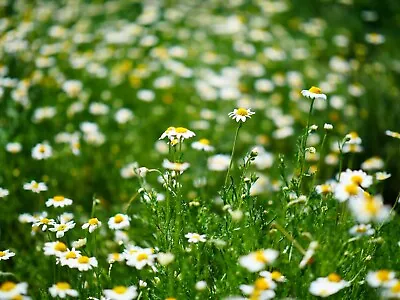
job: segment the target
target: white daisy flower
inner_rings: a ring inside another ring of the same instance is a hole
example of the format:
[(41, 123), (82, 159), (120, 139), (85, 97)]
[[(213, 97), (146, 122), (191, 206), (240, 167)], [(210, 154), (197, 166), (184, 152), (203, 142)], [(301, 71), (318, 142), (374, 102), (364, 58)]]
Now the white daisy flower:
[(167, 159), (164, 159), (162, 166), (167, 169), (174, 171), (180, 172), (184, 172), (186, 170), (190, 167), (190, 164), (186, 162), (182, 163), (176, 162), (171, 162)]
[(24, 190), (29, 190), (35, 193), (39, 193), (43, 191), (47, 191), (48, 189), (45, 183), (41, 182), (39, 182), (39, 183), (34, 180), (33, 180), (29, 183), (27, 183), (23, 185)]
[(225, 171), (228, 169), (230, 162), (230, 156), (228, 155), (222, 154), (218, 154), (208, 158), (207, 163), (208, 169), (211, 171)]
[(382, 196), (378, 195), (372, 196), (367, 192), (359, 193), (359, 196), (351, 198), (349, 203), (349, 207), (355, 218), (359, 223), (377, 222), (379, 223), (387, 221), (390, 216), (390, 208), (388, 205), (384, 205)]
[(393, 279), (395, 280), (390, 281), (387, 286), (382, 292), (382, 296), (386, 299), (395, 299), (395, 298), (399, 299), (400, 297), (400, 280), (397, 279)]
[(371, 224), (360, 224), (352, 227), (349, 231), (350, 234), (354, 236), (370, 236), (374, 234), (375, 233), (375, 229), (372, 228)]
[(130, 300), (135, 299), (138, 295), (136, 286), (131, 286), (127, 287), (123, 286), (117, 286), (112, 289), (106, 289), (103, 291), (104, 295), (107, 299), (114, 300)]
[(0, 187), (0, 198), (3, 198), (9, 195), (9, 191), (6, 189)]
[(70, 249), (72, 250), (67, 249), (69, 250), (63, 252), (58, 256), (57, 263), (59, 263), (63, 266), (65, 266), (65, 265), (71, 268), (76, 268), (76, 262), (79, 257), (81, 257), (81, 253), (80, 251), (75, 249), (75, 248)]
[(15, 154), (21, 152), (22, 148), (22, 145), (20, 143), (16, 142), (11, 142), (6, 144), (6, 150), (7, 152)]
[(214, 151), (214, 147), (210, 145), (210, 141), (207, 139), (203, 138), (198, 141), (194, 142), (191, 144), (192, 148), (201, 151), (210, 152)]
[(55, 220), (51, 219), (46, 218), (48, 217), (44, 217), (39, 219), (38, 219), (33, 222), (32, 227), (39, 227), (41, 226), (42, 231), (47, 231), (45, 230), (49, 227), (47, 226), (52, 226), (56, 223)]
[(303, 96), (308, 98), (315, 99), (321, 99), (326, 100), (327, 98), (328, 97), (324, 94), (323, 94), (321, 89), (317, 87), (313, 86), (308, 90), (302, 90), (301, 93)]
[(37, 160), (44, 160), (50, 158), (52, 155), (52, 147), (46, 143), (38, 143), (32, 150), (32, 158), (36, 159)]
[(350, 283), (344, 280), (342, 280), (340, 276), (334, 273), (333, 273), (326, 277), (321, 277), (312, 282), (309, 289), (309, 292), (313, 295), (321, 297), (327, 297), (337, 293), (338, 292), (342, 289), (349, 286), (351, 284)]
[(378, 172), (374, 174), (376, 175), (375, 176), (376, 180), (381, 181), (385, 180), (391, 177), (391, 174), (386, 172)]
[(344, 182), (346, 183), (351, 182), (363, 188), (367, 188), (371, 186), (373, 182), (373, 177), (367, 174), (363, 171), (361, 170), (355, 171), (348, 169), (346, 171), (341, 173), (340, 180), (340, 182)]
[(246, 269), (251, 272), (256, 272), (260, 271), (265, 268), (266, 264), (267, 265), (273, 264), (279, 255), (279, 251), (272, 249), (262, 249), (244, 256), (239, 257), (239, 264)]
[(243, 108), (239, 107), (241, 108), (233, 109), (235, 110), (227, 115), (237, 122), (242, 121), (240, 122), (244, 122), (248, 119), (246, 118), (252, 118), (250, 117), (256, 113), (254, 112), (252, 112), (250, 108), (248, 109)]
[(53, 242), (46, 242), (43, 248), (44, 253), (46, 256), (50, 256), (54, 255), (60, 257), (64, 254), (63, 253), (67, 252), (68, 250), (67, 246), (63, 242), (57, 241)]
[(28, 284), (25, 282), (19, 283), (15, 283), (11, 281), (6, 281), (1, 284), (0, 285), (0, 299), (12, 299), (20, 295), (27, 294)]
[(69, 297), (78, 297), (79, 294), (77, 290), (72, 289), (69, 283), (65, 282), (58, 282), (50, 287), (49, 290), (50, 293), (53, 298), (59, 297), (63, 299)]
[(100, 221), (96, 218), (91, 218), (86, 223), (82, 225), (82, 229), (88, 229), (89, 233), (91, 233), (96, 229), (102, 226), (102, 222)]
[(55, 227), (49, 229), (50, 231), (55, 232), (56, 232), (56, 237), (59, 238), (63, 237), (66, 232), (75, 227), (75, 223), (72, 221), (70, 221), (70, 222), (58, 224), (57, 223), (51, 224)]
[(383, 269), (382, 270), (374, 271), (369, 271), (366, 277), (366, 280), (368, 284), (372, 287), (376, 288), (378, 287), (387, 286), (390, 282), (392, 280), (395, 278), (395, 272), (389, 270)]
[(340, 202), (344, 202), (353, 197), (357, 197), (363, 190), (356, 184), (355, 183), (350, 181), (351, 182), (341, 182), (336, 185), (334, 189), (334, 195), (336, 199)]
[(153, 266), (154, 262), (156, 256), (153, 253), (153, 249), (151, 248), (136, 248), (138, 249), (133, 249), (130, 251), (124, 252), (124, 256), (126, 260), (126, 264), (140, 270), (147, 265), (152, 266)]
[(16, 255), (15, 254), (15, 253), (7, 249), (8, 250), (6, 250), (1, 251), (0, 249), (0, 261), (3, 260), (7, 260)]
[(188, 240), (189, 243), (195, 243), (202, 242), (206, 242), (206, 235), (202, 235), (197, 233), (187, 233), (185, 236)]
[(58, 195), (51, 198), (47, 200), (49, 201), (46, 201), (46, 206), (49, 207), (51, 206), (56, 207), (62, 207), (72, 205), (73, 201), (70, 199), (63, 196)]
[(90, 270), (94, 267), (97, 267), (98, 265), (97, 259), (95, 257), (81, 256), (77, 258), (75, 264), (75, 268), (76, 268), (80, 271), (86, 271)]
[(110, 218), (108, 222), (108, 225), (110, 229), (118, 230), (129, 227), (130, 223), (130, 219), (127, 215), (123, 214), (116, 214), (115, 216)]

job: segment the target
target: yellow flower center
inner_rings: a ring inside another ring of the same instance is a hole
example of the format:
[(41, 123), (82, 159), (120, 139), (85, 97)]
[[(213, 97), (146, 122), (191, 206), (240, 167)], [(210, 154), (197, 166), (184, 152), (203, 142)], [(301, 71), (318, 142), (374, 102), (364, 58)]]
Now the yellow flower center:
[(381, 270), (376, 273), (376, 277), (377, 277), (379, 281), (384, 282), (388, 281), (390, 278), (390, 271), (388, 270)]
[(54, 196), (53, 199), (54, 201), (59, 202), (63, 201), (65, 198), (64, 196)]
[(75, 252), (71, 251), (67, 253), (65, 257), (67, 259), (75, 259), (77, 256)]
[(51, 221), (47, 218), (42, 218), (40, 222), (43, 224), (47, 224)]
[(182, 134), (187, 132), (189, 130), (183, 127), (178, 127), (174, 130), (178, 133), (181, 133)]
[(116, 223), (120, 223), (124, 220), (123, 216), (122, 216), (119, 214), (117, 214), (114, 218), (114, 222)]
[(139, 255), (138, 253), (137, 260), (140, 261), (148, 259), (148, 254), (144, 253), (140, 253)]
[(370, 213), (374, 215), (376, 215), (378, 213), (379, 209), (379, 205), (372, 199), (367, 199), (365, 205), (365, 209)]
[(92, 218), (87, 222), (91, 225), (98, 225), (98, 219), (96, 218)]
[(400, 282), (399, 280), (396, 284), (391, 287), (391, 291), (394, 293), (400, 293)]
[(60, 290), (67, 290), (71, 288), (70, 284), (66, 282), (58, 282), (56, 285), (56, 287)]
[(23, 300), (23, 299), (22, 295), (17, 295), (13, 297), (12, 296), (11, 300)]
[(279, 280), (282, 276), (282, 274), (278, 271), (273, 271), (271, 274), (271, 278), (274, 280)]
[(67, 250), (67, 246), (63, 243), (61, 242), (57, 242), (54, 247), (54, 248), (56, 251), (65, 252)]
[(206, 145), (210, 145), (210, 141), (207, 139), (203, 139), (205, 138), (201, 139), (200, 138), (199, 143)]
[(268, 261), (264, 254), (265, 253), (261, 250), (257, 251), (256, 250), (255, 256), (255, 260), (256, 260), (263, 263), (267, 263)]
[(57, 231), (63, 231), (68, 227), (64, 224), (62, 224), (57, 227)]
[(351, 177), (352, 182), (358, 185), (362, 185), (360, 184), (364, 181), (363, 180), (362, 176), (358, 175), (355, 175)]
[(248, 116), (248, 112), (247, 109), (243, 108), (238, 108), (236, 114), (242, 116)]
[(36, 182), (34, 182), (33, 184), (32, 182), (32, 187), (33, 189), (37, 189), (39, 186), (40, 185)]
[(13, 290), (16, 286), (15, 282), (7, 281), (3, 283), (0, 288), (0, 291), (8, 292)]
[(113, 260), (118, 261), (120, 258), (120, 254), (118, 253), (114, 253), (112, 254)]
[(0, 257), (4, 257), (6, 254), (6, 252), (2, 251), (0, 251)]
[(329, 273), (328, 279), (329, 281), (334, 282), (339, 282), (341, 281), (341, 277), (337, 274), (335, 273), (331, 273), (330, 275)]
[(46, 151), (46, 147), (43, 145), (39, 146), (39, 149), (38, 149), (40, 153), (44, 153)]
[(123, 286), (117, 286), (113, 288), (113, 291), (118, 294), (122, 295), (123, 294), (127, 291), (127, 287)]
[(82, 264), (86, 264), (89, 263), (89, 257), (85, 256), (82, 256), (78, 258), (78, 262)]
[(358, 191), (358, 186), (356, 184), (352, 183), (349, 184), (345, 186), (345, 191), (350, 195), (357, 195)]
[(358, 226), (356, 230), (356, 232), (361, 233), (365, 233), (367, 230), (365, 226)]
[(325, 194), (331, 192), (331, 188), (330, 185), (324, 184), (322, 185), (321, 186), (321, 192)]
[(309, 90), (309, 92), (316, 94), (321, 94), (322, 92), (322, 90), (318, 87), (312, 86)]
[(255, 289), (260, 290), (266, 290), (270, 288), (270, 286), (266, 279), (261, 277), (256, 280), (254, 285)]
[(192, 238), (198, 240), (200, 239), (200, 235), (195, 233), (195, 234), (192, 235)]

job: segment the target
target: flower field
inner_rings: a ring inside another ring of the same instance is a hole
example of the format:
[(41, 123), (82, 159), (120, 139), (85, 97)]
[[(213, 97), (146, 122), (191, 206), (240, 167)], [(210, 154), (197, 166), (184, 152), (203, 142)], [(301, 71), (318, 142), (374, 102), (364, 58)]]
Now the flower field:
[(130, 0), (96, 1), (72, 0), (0, 1), (0, 299), (106, 299), (119, 300), (142, 299), (160, 300), (211, 299), (235, 300), (296, 299), (400, 299), (400, 218), (397, 211), (400, 194), (400, 56), (399, 52), (400, 2), (388, 0), (385, 4), (370, 0), (276, 0), (134, 1)]

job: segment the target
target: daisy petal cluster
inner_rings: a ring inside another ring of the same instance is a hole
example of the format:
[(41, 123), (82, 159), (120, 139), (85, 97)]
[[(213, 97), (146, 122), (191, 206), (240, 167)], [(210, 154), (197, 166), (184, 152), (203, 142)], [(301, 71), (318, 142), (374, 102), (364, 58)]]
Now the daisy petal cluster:
[(350, 284), (349, 282), (342, 279), (339, 275), (335, 273), (331, 273), (326, 277), (321, 277), (312, 282), (309, 288), (309, 292), (313, 295), (325, 298), (337, 293), (344, 288), (349, 286)]
[(262, 249), (257, 251), (247, 254), (249, 255), (241, 256), (239, 259), (239, 264), (246, 269), (251, 272), (257, 272), (262, 270), (268, 265), (269, 265), (273, 264), (279, 255), (279, 251), (272, 249)]
[(240, 107), (240, 108), (235, 109), (227, 115), (237, 122), (246, 122), (247, 118), (252, 118), (250, 117), (256, 113), (254, 112), (252, 112), (250, 108), (248, 109)]
[(303, 96), (312, 99), (321, 99), (326, 100), (327, 98), (328, 97), (324, 94), (322, 92), (321, 88), (314, 86), (313, 85), (310, 89), (306, 90), (302, 90), (301, 93)]

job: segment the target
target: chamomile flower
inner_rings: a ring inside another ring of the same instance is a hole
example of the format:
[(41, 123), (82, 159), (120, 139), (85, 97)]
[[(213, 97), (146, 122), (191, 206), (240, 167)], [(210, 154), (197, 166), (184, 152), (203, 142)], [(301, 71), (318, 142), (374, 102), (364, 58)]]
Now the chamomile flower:
[(0, 286), (0, 299), (18, 299), (17, 297), (24, 294), (27, 294), (28, 284), (24, 282), (19, 283), (15, 283), (11, 281), (4, 281)]
[(241, 108), (233, 109), (235, 110), (227, 115), (237, 122), (242, 121), (240, 122), (244, 122), (248, 119), (246, 118), (252, 118), (250, 117), (256, 113), (254, 112), (252, 112), (250, 108), (248, 109), (247, 109), (240, 107)]
[(312, 99), (321, 99), (326, 100), (327, 98), (327, 96), (321, 92), (323, 91), (318, 87), (313, 86), (308, 90), (302, 90), (301, 93), (303, 96)]
[(312, 282), (309, 289), (309, 292), (313, 295), (321, 297), (327, 297), (337, 293), (338, 292), (342, 289), (349, 286), (351, 284), (350, 283), (342, 279), (338, 274), (333, 273), (326, 277), (321, 277)]
[(174, 138), (175, 131), (175, 127), (168, 127), (163, 133), (160, 137), (159, 140), (161, 140), (165, 138), (166, 137), (171, 140)]
[(49, 290), (50, 293), (53, 298), (54, 298), (58, 297), (63, 299), (69, 297), (78, 297), (79, 294), (77, 290), (72, 289), (69, 283), (65, 282), (58, 282), (50, 287)]
[(120, 262), (124, 260), (124, 255), (123, 255), (120, 253), (114, 252), (116, 253), (111, 253), (107, 255), (107, 262), (110, 264), (117, 262)]
[(75, 249), (76, 248), (72, 248), (70, 251), (68, 248), (68, 250), (61, 253), (62, 254), (58, 256), (57, 263), (59, 263), (63, 266), (67, 265), (68, 266), (71, 268), (75, 268), (76, 266), (76, 260), (81, 256), (81, 252), (80, 251)]
[(341, 182), (336, 185), (334, 191), (334, 195), (336, 199), (340, 202), (344, 202), (351, 198), (352, 197), (356, 197), (360, 194), (359, 193), (363, 191), (357, 184), (351, 181), (349, 182)]
[(351, 198), (349, 203), (349, 207), (353, 215), (357, 221), (362, 223), (375, 222), (381, 223), (387, 221), (390, 216), (390, 208), (388, 205), (384, 205), (382, 196), (378, 195), (373, 196), (366, 192), (362, 192), (356, 197)]
[(102, 223), (101, 221), (100, 221), (96, 218), (91, 218), (86, 223), (82, 225), (82, 229), (88, 229), (89, 233), (91, 233), (98, 228), (101, 227)]
[(49, 207), (51, 206), (56, 207), (62, 207), (72, 205), (73, 201), (70, 199), (60, 195), (58, 195), (51, 198), (47, 200), (49, 201), (46, 201), (46, 206)]
[(95, 257), (81, 256), (77, 258), (75, 262), (75, 268), (76, 268), (80, 271), (86, 271), (91, 270), (93, 267), (97, 267), (98, 265), (97, 259)]
[(10, 153), (15, 154), (21, 152), (22, 148), (22, 145), (20, 143), (16, 142), (11, 142), (6, 144), (6, 151)]
[(370, 286), (376, 288), (376, 287), (387, 286), (391, 280), (395, 279), (395, 272), (385, 269), (380, 269), (382, 270), (374, 271), (369, 271), (366, 277), (366, 280)]
[(77, 80), (68, 80), (63, 83), (62, 88), (67, 94), (69, 97), (74, 98), (72, 97), (77, 97), (82, 90), (83, 86), (82, 82)]
[(195, 136), (196, 134), (188, 129), (183, 127), (176, 127), (174, 131), (174, 137), (180, 141), (184, 141), (182, 140), (187, 139)]
[(376, 180), (381, 181), (385, 180), (391, 177), (391, 174), (386, 172), (378, 172), (374, 174), (376, 175), (375, 176)]
[(192, 148), (201, 151), (210, 152), (214, 151), (214, 147), (212, 146), (211, 145), (209, 140), (204, 138), (198, 141), (194, 142), (191, 144)]
[(38, 143), (32, 150), (32, 158), (33, 158), (37, 160), (43, 160), (47, 159), (51, 157), (53, 153), (52, 151), (52, 147), (49, 144), (45, 143)]
[(347, 171), (341, 173), (340, 180), (341, 182), (346, 183), (353, 183), (363, 188), (367, 188), (371, 186), (373, 182), (373, 177), (360, 170), (356, 171), (353, 171), (349, 169), (345, 170)]
[(44, 253), (46, 256), (50, 256), (54, 255), (60, 257), (64, 254), (63, 253), (67, 252), (68, 250), (67, 246), (63, 242), (57, 241), (55, 242), (46, 242), (43, 248)]
[(272, 249), (262, 249), (244, 256), (239, 257), (239, 264), (246, 269), (251, 272), (257, 272), (263, 270), (267, 264), (268, 265), (273, 264), (279, 255), (279, 251)]
[(50, 231), (55, 232), (56, 232), (56, 237), (59, 238), (60, 238), (64, 236), (66, 232), (75, 227), (75, 223), (72, 221), (65, 223), (58, 224), (56, 223), (51, 224), (55, 227), (49, 229)]
[(372, 228), (371, 224), (360, 224), (352, 227), (349, 231), (350, 234), (354, 236), (369, 236), (374, 234), (375, 233), (375, 229)]
[(0, 261), (3, 260), (7, 260), (16, 255), (15, 254), (15, 253), (7, 249), (2, 251), (0, 249)]
[(375, 156), (366, 160), (361, 164), (361, 168), (364, 170), (370, 171), (371, 170), (379, 170), (383, 168), (384, 166), (384, 162), (382, 158)]
[(0, 187), (0, 198), (3, 198), (9, 195), (9, 191), (6, 189)]
[(387, 286), (382, 292), (382, 296), (385, 298), (391, 299), (398, 298), (396, 299), (400, 298), (400, 280), (396, 279), (390, 281)]
[(184, 172), (186, 170), (190, 167), (190, 164), (186, 162), (182, 163), (176, 162), (170, 162), (169, 160), (165, 159), (164, 160), (162, 166), (167, 169), (174, 171), (180, 172)]
[(138, 295), (136, 286), (128, 286), (130, 287), (122, 286), (116, 286), (112, 289), (106, 289), (103, 291), (104, 295), (107, 299), (114, 300), (130, 300), (135, 299)]
[(202, 242), (206, 242), (206, 235), (204, 235), (196, 233), (188, 233), (184, 235), (188, 240), (189, 243), (195, 243)]
[(175, 258), (175, 255), (169, 252), (167, 253), (166, 253), (161, 252), (157, 254), (157, 259), (160, 264), (164, 266), (165, 266), (173, 262)]
[(43, 191), (47, 191), (48, 189), (45, 183), (41, 182), (39, 182), (39, 183), (34, 180), (33, 180), (29, 183), (27, 183), (23, 185), (24, 190), (29, 190), (35, 193), (39, 193)]
[(126, 264), (140, 270), (147, 265), (151, 267), (154, 263), (154, 261), (156, 256), (152, 253), (155, 251), (151, 248), (139, 248), (128, 250), (124, 252), (124, 256), (126, 260)]
[(110, 218), (108, 222), (108, 225), (110, 229), (118, 230), (123, 229), (129, 227), (130, 223), (130, 217), (124, 214), (116, 214), (116, 215)]
[(47, 226), (53, 226), (55, 224), (55, 220), (47, 218), (48, 217), (45, 217), (38, 219), (34, 222), (33, 221), (32, 227), (41, 227), (42, 231), (47, 231), (45, 230), (49, 227)]

